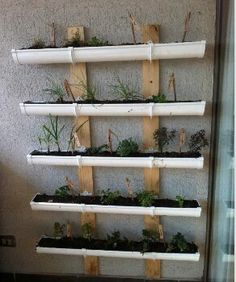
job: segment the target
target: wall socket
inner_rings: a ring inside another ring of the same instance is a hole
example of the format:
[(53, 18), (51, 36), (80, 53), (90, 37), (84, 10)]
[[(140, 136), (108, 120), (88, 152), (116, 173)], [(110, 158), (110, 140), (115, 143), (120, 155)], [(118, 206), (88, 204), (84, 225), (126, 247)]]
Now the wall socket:
[(0, 247), (16, 247), (16, 241), (15, 236), (11, 235), (0, 235)]

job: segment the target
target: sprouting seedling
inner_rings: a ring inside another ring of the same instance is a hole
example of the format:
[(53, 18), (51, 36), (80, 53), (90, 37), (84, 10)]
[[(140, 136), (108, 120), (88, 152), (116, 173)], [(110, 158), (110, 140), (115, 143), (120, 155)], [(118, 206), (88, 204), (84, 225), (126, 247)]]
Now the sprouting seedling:
[(90, 223), (87, 223), (83, 224), (81, 228), (82, 228), (82, 236), (83, 238), (88, 240), (91, 241), (93, 236), (94, 229), (92, 225)]
[(178, 204), (181, 209), (184, 205), (184, 197), (180, 195), (177, 195), (176, 197), (176, 201)]
[(137, 90), (134, 87), (129, 85), (130, 84), (125, 84), (118, 76), (117, 81), (117, 83), (113, 85), (111, 84), (110, 86), (114, 95), (115, 95), (120, 99), (125, 101), (137, 99), (139, 98), (140, 100), (140, 96), (137, 94)]
[(130, 197), (133, 201), (133, 189), (132, 188), (130, 179), (127, 177), (125, 178), (128, 195), (128, 197)]
[(84, 45), (82, 39), (81, 41), (81, 37), (79, 31), (77, 31), (71, 39), (66, 41), (65, 47), (80, 47), (82, 44), (82, 46)]
[(55, 82), (52, 82), (52, 84), (50, 88), (43, 89), (43, 91), (47, 93), (53, 97), (57, 98), (57, 101), (61, 102), (62, 104), (64, 100), (65, 99), (63, 99), (65, 95), (65, 93), (64, 89), (62, 85)]
[(80, 125), (78, 127), (75, 125), (72, 127), (69, 138), (67, 152), (71, 147), (72, 152), (74, 152), (77, 145), (78, 148), (79, 147), (82, 145), (80, 144), (78, 134), (80, 130), (81, 130), (84, 125), (84, 124), (88, 122), (88, 120), (85, 121)]
[(114, 135), (117, 139), (118, 140), (119, 140), (117, 135), (110, 129), (108, 131), (108, 148), (111, 154), (112, 154), (113, 150), (112, 143), (112, 135)]
[(188, 12), (185, 18), (184, 27), (184, 31), (182, 39), (182, 42), (184, 42), (187, 34), (187, 31), (188, 33), (190, 29), (189, 24), (190, 24), (191, 12)]
[(160, 152), (163, 153), (163, 150), (166, 145), (169, 145), (170, 142), (173, 141), (174, 138), (176, 133), (176, 130), (174, 130), (168, 131), (166, 127), (161, 127), (163, 128), (156, 129), (153, 134), (153, 137), (156, 145), (157, 145)]
[(42, 151), (42, 147), (43, 139), (41, 136), (38, 136), (38, 140), (40, 147), (40, 151)]
[(94, 101), (96, 96), (97, 90), (96, 86), (88, 85), (87, 84), (84, 80), (81, 80), (78, 85), (77, 87), (80, 87), (78, 88), (82, 91), (82, 95), (81, 97), (83, 100), (92, 101), (90, 102)]
[(125, 139), (119, 142), (118, 145), (116, 152), (118, 156), (123, 157), (129, 156), (133, 154), (135, 154), (139, 151), (139, 147), (138, 143), (131, 138), (127, 138), (129, 139)]
[(38, 38), (39, 39), (34, 39), (34, 41), (31, 47), (33, 49), (40, 49), (45, 47), (45, 43), (42, 39)]
[(175, 74), (173, 73), (172, 73), (169, 78), (169, 80), (168, 87), (169, 91), (173, 90), (174, 98), (175, 103), (177, 101), (176, 86)]
[(179, 134), (179, 151), (181, 152), (182, 147), (185, 145), (186, 141), (186, 133), (184, 128), (181, 128)]
[(43, 130), (43, 136), (38, 136), (38, 140), (40, 145), (40, 149), (42, 152), (43, 144), (44, 143), (46, 145), (48, 153), (50, 152), (50, 146), (52, 139), (50, 134), (46, 131), (44, 127), (42, 128)]
[(76, 100), (74, 96), (68, 81), (66, 78), (64, 81), (64, 87), (66, 92), (68, 96), (72, 98), (75, 103), (76, 101)]
[(50, 127), (46, 126), (48, 125), (43, 125), (43, 127), (50, 135), (50, 136), (54, 141), (57, 146), (59, 152), (61, 151), (60, 146), (60, 136), (62, 132), (65, 127), (65, 125), (63, 125), (60, 129), (58, 126), (58, 117), (57, 115), (54, 119), (51, 115), (49, 115), (50, 123)]
[(55, 24), (53, 21), (51, 25), (49, 25), (50, 27), (50, 46), (52, 47), (56, 47), (56, 31)]
[(65, 224), (62, 224), (62, 226), (59, 222), (55, 222), (54, 225), (54, 236), (55, 238), (59, 238), (63, 236), (64, 234)]
[(73, 239), (72, 230), (72, 224), (69, 222), (67, 222), (66, 231), (66, 237), (72, 239)]
[(193, 152), (199, 152), (205, 147), (209, 146), (208, 140), (207, 139), (205, 135), (206, 135), (206, 133), (204, 129), (201, 130), (196, 132), (195, 134), (191, 135), (190, 139), (188, 143), (190, 151)]
[(91, 47), (96, 46), (106, 46), (111, 45), (107, 42), (109, 41), (105, 41), (102, 39), (100, 39), (95, 36), (93, 37), (89, 40), (87, 41), (87, 45)]

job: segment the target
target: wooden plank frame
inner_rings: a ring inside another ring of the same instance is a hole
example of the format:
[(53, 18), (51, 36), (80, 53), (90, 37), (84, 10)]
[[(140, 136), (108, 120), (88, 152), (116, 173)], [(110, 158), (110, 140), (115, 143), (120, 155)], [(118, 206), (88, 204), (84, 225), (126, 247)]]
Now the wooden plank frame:
[[(142, 85), (143, 95), (146, 97), (153, 95), (159, 92), (159, 59), (151, 62), (145, 60), (142, 65), (143, 84)], [(143, 138), (144, 148), (154, 147), (153, 133), (155, 129), (159, 128), (159, 117), (152, 117), (152, 120), (148, 117), (144, 117), (143, 122), (143, 132), (144, 140)], [(160, 177), (158, 168), (144, 168), (144, 187), (146, 191), (151, 191), (159, 195), (159, 179)], [(143, 42), (151, 41), (154, 43), (159, 43), (159, 25), (146, 25), (142, 27), (142, 38)], [(145, 269), (145, 274), (148, 279), (155, 279), (160, 278), (161, 274), (161, 269), (160, 260), (146, 260), (145, 263), (146, 271)], [(159, 217), (144, 216), (144, 220), (145, 228), (148, 229), (159, 231)]]
[[(86, 86), (87, 80), (86, 63), (79, 63), (70, 65), (70, 74), (71, 88), (75, 97), (75, 98), (80, 96), (83, 94), (82, 90), (78, 85), (82, 80)], [(90, 193), (94, 193), (93, 180), (93, 172), (92, 167), (81, 167), (83, 168), (78, 168), (78, 172), (80, 192), (86, 191)], [(79, 133), (79, 139), (81, 144), (87, 147), (91, 147), (90, 124), (89, 117), (79, 117), (74, 119), (75, 124), (78, 125), (82, 124), (84, 121), (88, 120), (81, 129)], [(99, 261), (98, 257), (90, 256), (84, 258), (84, 268), (85, 274), (97, 276), (99, 273)], [(81, 226), (86, 223), (90, 223), (95, 231), (96, 225), (96, 214), (92, 213), (85, 213), (81, 215), (80, 220)], [(82, 41), (85, 39), (85, 34), (83, 26), (74, 26), (67, 29), (68, 40), (72, 39), (77, 32), (78, 32)]]

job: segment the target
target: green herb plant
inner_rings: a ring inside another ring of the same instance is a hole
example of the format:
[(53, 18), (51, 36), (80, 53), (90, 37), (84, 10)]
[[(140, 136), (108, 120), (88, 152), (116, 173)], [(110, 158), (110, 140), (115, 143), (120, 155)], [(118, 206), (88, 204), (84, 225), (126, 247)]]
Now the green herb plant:
[(96, 95), (97, 91), (97, 87), (96, 86), (88, 85), (83, 81), (85, 80), (81, 80), (78, 85), (77, 88), (78, 88), (82, 91), (82, 95), (81, 98), (85, 101), (94, 102), (95, 100)]
[(151, 97), (151, 101), (155, 103), (165, 103), (167, 100), (165, 95), (160, 93), (159, 93), (155, 95), (152, 95)]
[(60, 146), (60, 137), (63, 130), (65, 126), (64, 124), (61, 128), (59, 128), (58, 123), (58, 117), (57, 115), (54, 119), (50, 114), (49, 116), (50, 122), (50, 126), (46, 125), (47, 124), (43, 125), (43, 129), (49, 134), (52, 140), (54, 140), (54, 142), (56, 145), (58, 149), (58, 153), (59, 152), (61, 151)]
[(65, 198), (69, 196), (70, 196), (70, 187), (69, 189), (68, 185), (63, 185), (65, 186), (62, 186), (56, 189), (55, 191), (55, 195)]
[(199, 152), (205, 147), (209, 146), (208, 140), (207, 139), (205, 135), (206, 133), (204, 129), (201, 130), (196, 132), (195, 134), (191, 135), (190, 139), (188, 143), (190, 151), (193, 152)]
[(155, 130), (153, 134), (153, 137), (156, 145), (157, 145), (160, 152), (163, 153), (163, 150), (165, 146), (170, 144), (170, 142), (174, 139), (176, 134), (176, 130), (167, 131), (169, 130), (165, 127), (161, 127), (161, 128)]
[(138, 152), (139, 148), (138, 144), (131, 138), (127, 139), (125, 139), (119, 142), (116, 152), (117, 154), (118, 155), (122, 157), (129, 156)]
[(114, 232), (110, 234), (112, 235), (107, 234), (107, 243), (108, 247), (111, 247), (112, 249), (116, 249), (121, 240), (121, 236), (119, 231), (114, 231)]
[(63, 103), (64, 101), (64, 99), (63, 99), (65, 96), (66, 95), (63, 85), (57, 83), (53, 81), (51, 83), (51, 87), (49, 88), (43, 89), (44, 92), (47, 93), (54, 98), (54, 96), (57, 100), (59, 102)]
[(107, 46), (111, 45), (107, 42), (109, 41), (105, 41), (96, 37), (97, 36), (92, 37), (91, 39), (87, 41), (87, 45), (91, 47), (100, 46)]
[(176, 235), (174, 235), (171, 241), (168, 245), (167, 252), (182, 253), (188, 252), (189, 250), (189, 244), (181, 233), (178, 232)]
[(185, 202), (184, 197), (180, 196), (182, 195), (177, 195), (176, 197), (176, 201), (181, 209), (184, 205), (184, 200)]
[(79, 32), (77, 31), (71, 39), (66, 41), (66, 44), (63, 46), (68, 47), (79, 47), (84, 46), (84, 44), (82, 40), (81, 39)]
[(120, 192), (118, 191), (112, 191), (109, 189), (105, 190), (102, 190), (101, 193), (101, 203), (104, 205), (111, 205), (115, 203), (120, 196)]
[(114, 95), (119, 99), (124, 101), (128, 101), (131, 100), (131, 101), (136, 99), (140, 99), (139, 95), (137, 94), (137, 90), (133, 87), (128, 84), (126, 84), (120, 80), (119, 76), (117, 79), (117, 83), (113, 85), (110, 85), (111, 88)]
[(108, 146), (107, 144), (103, 144), (103, 145), (96, 147), (92, 147), (88, 148), (88, 154), (95, 155), (100, 154), (107, 151), (108, 150)]
[(145, 191), (140, 191), (142, 192), (137, 192), (136, 195), (137, 199), (139, 204), (144, 207), (148, 207), (152, 206), (155, 200), (156, 196), (153, 192)]
[(62, 226), (59, 222), (55, 222), (54, 225), (54, 236), (55, 238), (59, 238), (63, 237), (65, 228), (65, 224), (62, 224)]
[(159, 241), (159, 233), (157, 231), (153, 230), (151, 230), (143, 229), (142, 232), (143, 238), (142, 240), (143, 244), (143, 248), (142, 253), (144, 253), (150, 250), (150, 246), (151, 244), (156, 242)]
[(87, 223), (83, 224), (81, 228), (82, 228), (82, 236), (83, 238), (89, 240), (87, 241), (91, 241), (93, 238), (93, 236), (94, 230), (91, 224), (90, 223)]

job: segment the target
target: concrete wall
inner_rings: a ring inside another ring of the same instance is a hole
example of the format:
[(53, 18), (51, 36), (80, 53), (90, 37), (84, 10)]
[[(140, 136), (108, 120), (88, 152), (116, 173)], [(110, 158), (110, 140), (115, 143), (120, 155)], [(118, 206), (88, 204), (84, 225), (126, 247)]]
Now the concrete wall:
[[(161, 125), (178, 129), (184, 127), (189, 134), (202, 128), (206, 129), (208, 137), (210, 137), (211, 109), (213, 78), (213, 57), (215, 26), (215, 0), (209, 0), (149, 0), (143, 1), (87, 0), (34, 0), (8, 1), (0, 0), (0, 40), (1, 44), (0, 55), (1, 62), (0, 75), (0, 101), (1, 109), (0, 138), (1, 186), (0, 209), (0, 234), (12, 234), (16, 236), (17, 248), (0, 248), (0, 270), (10, 272), (43, 273), (83, 273), (83, 259), (79, 257), (72, 257), (48, 255), (37, 255), (34, 250), (37, 239), (44, 233), (51, 234), (54, 222), (71, 220), (75, 225), (74, 232), (79, 233), (79, 215), (70, 213), (31, 212), (29, 201), (36, 192), (53, 192), (55, 188), (63, 184), (65, 175), (76, 181), (76, 170), (72, 168), (29, 166), (26, 162), (26, 154), (38, 146), (36, 141), (41, 125), (46, 121), (45, 117), (27, 117), (20, 114), (18, 103), (27, 100), (35, 100), (45, 98), (42, 89), (46, 87), (48, 77), (52, 76), (59, 81), (68, 76), (68, 65), (40, 66), (18, 66), (14, 64), (10, 53), (10, 49), (25, 47), (31, 44), (33, 37), (48, 40), (48, 24), (55, 20), (58, 34), (58, 43), (65, 38), (67, 25), (85, 25), (88, 38), (95, 35), (113, 43), (131, 42), (132, 37), (127, 16), (128, 11), (132, 13), (140, 23), (157, 23), (161, 25), (161, 42), (181, 41), (184, 17), (188, 11), (192, 11), (191, 30), (186, 39), (191, 41), (207, 39), (206, 55), (204, 59), (161, 61), (161, 91), (168, 94), (167, 83), (169, 74), (174, 71), (176, 75), (178, 99), (205, 99), (208, 103), (205, 117), (185, 117), (161, 118)], [(162, 277), (177, 278), (201, 278), (203, 271), (206, 216), (207, 187), (208, 179), (208, 151), (205, 150), (206, 162), (203, 170), (165, 169), (161, 170), (161, 197), (174, 197), (178, 194), (182, 194), (187, 198), (196, 198), (203, 201), (204, 210), (201, 219), (162, 217), (166, 239), (180, 230), (190, 240), (197, 241), (202, 255), (199, 263), (183, 262), (162, 262)], [(112, 82), (117, 74), (124, 80), (133, 83), (140, 90), (141, 76), (141, 63), (100, 63), (88, 65), (88, 80), (99, 87), (99, 96), (109, 97), (109, 89), (106, 84)], [(104, 143), (108, 128), (112, 128), (121, 138), (134, 137), (137, 141), (142, 142), (142, 118), (92, 118), (92, 144), (97, 145)], [(137, 191), (143, 188), (142, 169), (95, 168), (93, 173), (96, 190), (107, 188), (125, 190), (124, 178), (128, 175)], [(97, 233), (102, 236), (115, 228), (121, 230), (127, 237), (136, 238), (140, 236), (143, 226), (143, 218), (136, 216), (121, 216), (99, 215), (97, 219), (98, 225)], [(100, 260), (101, 273), (105, 275), (136, 276), (144, 276), (144, 261), (104, 258)], [(71, 124), (72, 118), (61, 118), (62, 123)]]

